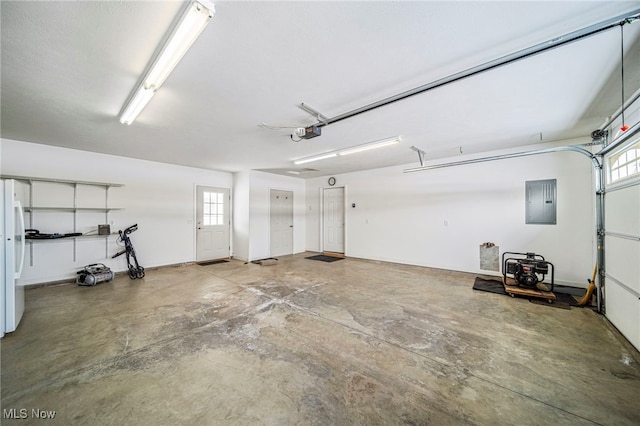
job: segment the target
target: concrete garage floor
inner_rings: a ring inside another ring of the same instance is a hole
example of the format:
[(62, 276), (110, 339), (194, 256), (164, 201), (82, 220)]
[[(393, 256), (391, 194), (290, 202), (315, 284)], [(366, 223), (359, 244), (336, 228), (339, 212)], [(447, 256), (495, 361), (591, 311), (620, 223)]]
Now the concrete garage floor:
[(149, 271), (145, 279), (132, 281), (125, 277), (90, 288), (67, 285), (27, 290), (27, 311), (18, 330), (1, 341), (3, 424), (10, 424), (11, 409), (35, 423), (34, 410), (55, 411), (55, 424), (234, 424), (300, 425), (443, 424), (640, 424), (640, 356), (601, 316), (588, 309), (562, 310), (519, 299), (471, 290), (475, 275), (354, 259), (328, 263), (303, 259), (309, 253), (281, 258), (276, 266), (262, 266), (235, 261), (219, 265), (175, 267)]

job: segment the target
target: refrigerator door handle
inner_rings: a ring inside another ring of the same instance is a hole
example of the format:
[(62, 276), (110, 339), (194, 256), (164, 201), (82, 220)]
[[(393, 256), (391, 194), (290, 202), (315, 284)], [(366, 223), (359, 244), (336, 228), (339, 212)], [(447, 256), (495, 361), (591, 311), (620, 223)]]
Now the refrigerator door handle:
[(16, 213), (19, 219), (20, 226), (19, 233), (20, 231), (19, 237), (21, 245), (21, 251), (19, 267), (15, 273), (15, 277), (16, 279), (20, 278), (23, 269), (24, 263), (26, 243), (25, 235), (24, 212), (20, 201), (16, 201), (16, 208), (17, 212)]

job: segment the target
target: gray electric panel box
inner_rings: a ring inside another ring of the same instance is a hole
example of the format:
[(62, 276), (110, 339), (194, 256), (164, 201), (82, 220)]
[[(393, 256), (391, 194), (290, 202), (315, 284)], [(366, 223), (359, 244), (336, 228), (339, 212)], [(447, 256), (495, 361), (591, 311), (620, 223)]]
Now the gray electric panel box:
[(525, 181), (526, 213), (526, 224), (556, 224), (557, 200), (557, 183), (556, 179), (550, 179), (546, 180)]

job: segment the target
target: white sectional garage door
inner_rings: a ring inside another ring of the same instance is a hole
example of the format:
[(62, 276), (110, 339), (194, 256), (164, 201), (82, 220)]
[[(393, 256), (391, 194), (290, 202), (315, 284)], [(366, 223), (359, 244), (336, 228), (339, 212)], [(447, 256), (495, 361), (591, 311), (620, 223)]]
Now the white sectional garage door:
[[(640, 350), (640, 175), (629, 178), (621, 179), (607, 186), (605, 198), (605, 269), (606, 274), (605, 295), (605, 308), (606, 316), (635, 347)], [(617, 160), (616, 153), (604, 159), (609, 168), (609, 181), (612, 180), (612, 166)], [(640, 155), (640, 150), (632, 148), (633, 156)], [(637, 171), (640, 158), (634, 166)]]

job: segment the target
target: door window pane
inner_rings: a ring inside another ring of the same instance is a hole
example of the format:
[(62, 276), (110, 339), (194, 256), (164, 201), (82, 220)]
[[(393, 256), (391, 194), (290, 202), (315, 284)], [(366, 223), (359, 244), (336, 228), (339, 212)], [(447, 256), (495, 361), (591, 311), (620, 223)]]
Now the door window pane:
[(628, 148), (623, 152), (610, 158), (610, 182), (612, 183), (622, 179), (640, 174), (640, 142), (638, 142)]
[(224, 193), (212, 192), (203, 191), (203, 225), (207, 226), (214, 225), (224, 225)]

